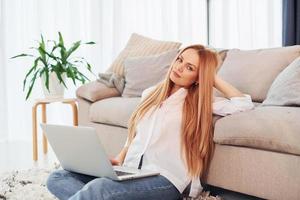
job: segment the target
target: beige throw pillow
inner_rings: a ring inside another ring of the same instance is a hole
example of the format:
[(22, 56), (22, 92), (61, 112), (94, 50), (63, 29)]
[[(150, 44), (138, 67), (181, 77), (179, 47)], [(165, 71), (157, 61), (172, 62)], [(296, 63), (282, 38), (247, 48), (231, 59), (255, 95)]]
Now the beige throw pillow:
[(76, 95), (81, 98), (85, 99), (89, 101), (94, 102), (105, 98), (116, 97), (121, 95), (115, 87), (108, 87), (104, 84), (97, 81), (92, 81), (92, 82), (85, 84), (80, 87), (76, 90)]
[(127, 58), (143, 56), (147, 56), (160, 54), (167, 51), (177, 49), (181, 46), (181, 43), (177, 42), (166, 41), (162, 41), (153, 39), (134, 33), (133, 33), (128, 41), (126, 46), (120, 53), (112, 64), (108, 70), (113, 72), (117, 74), (118, 75), (124, 76), (124, 60)]
[(172, 62), (175, 58), (179, 50), (173, 50), (171, 51), (165, 52), (159, 55), (131, 58), (126, 59), (124, 63), (125, 67), (125, 87), (122, 94), (122, 97), (136, 97), (141, 96), (142, 92), (146, 89), (152, 86), (157, 84), (161, 81), (164, 80)]

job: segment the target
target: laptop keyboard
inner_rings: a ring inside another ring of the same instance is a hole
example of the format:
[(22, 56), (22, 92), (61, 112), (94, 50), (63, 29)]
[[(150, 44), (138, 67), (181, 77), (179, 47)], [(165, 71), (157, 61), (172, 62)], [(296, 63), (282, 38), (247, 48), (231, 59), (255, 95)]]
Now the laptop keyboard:
[(115, 171), (117, 175), (117, 176), (121, 176), (133, 174), (135, 173), (132, 173), (120, 171), (115, 170)]

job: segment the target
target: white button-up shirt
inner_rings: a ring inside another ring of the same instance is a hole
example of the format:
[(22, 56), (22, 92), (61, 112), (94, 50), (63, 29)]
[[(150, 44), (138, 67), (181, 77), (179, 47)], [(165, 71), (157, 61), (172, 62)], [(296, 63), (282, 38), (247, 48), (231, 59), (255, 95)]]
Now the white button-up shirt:
[[(138, 123), (136, 127), (136, 135), (129, 147), (123, 164), (124, 166), (137, 168), (141, 157), (144, 153), (142, 169), (157, 171), (163, 176), (165, 177), (182, 193), (187, 186), (192, 181), (190, 192), (190, 196), (195, 197), (203, 190), (199, 178), (191, 180), (188, 174), (187, 168), (180, 155), (180, 141), (181, 127), (183, 103), (187, 94), (188, 90), (182, 87), (166, 99), (159, 108), (153, 111), (153, 106)], [(224, 116), (231, 114), (251, 109), (254, 107), (250, 95), (244, 93), (244, 97), (233, 97), (229, 99), (221, 97), (215, 97), (213, 104), (213, 114)], [(143, 91), (142, 96), (142, 100), (156, 87), (154, 86)]]

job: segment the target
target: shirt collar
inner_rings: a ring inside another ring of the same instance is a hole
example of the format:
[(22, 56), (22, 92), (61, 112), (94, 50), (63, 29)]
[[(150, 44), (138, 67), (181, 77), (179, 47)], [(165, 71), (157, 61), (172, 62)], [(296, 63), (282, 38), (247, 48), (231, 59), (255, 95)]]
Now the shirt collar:
[(184, 100), (187, 95), (188, 91), (189, 90), (183, 87), (182, 87), (179, 89), (165, 100), (164, 103), (171, 104), (177, 104), (184, 101)]

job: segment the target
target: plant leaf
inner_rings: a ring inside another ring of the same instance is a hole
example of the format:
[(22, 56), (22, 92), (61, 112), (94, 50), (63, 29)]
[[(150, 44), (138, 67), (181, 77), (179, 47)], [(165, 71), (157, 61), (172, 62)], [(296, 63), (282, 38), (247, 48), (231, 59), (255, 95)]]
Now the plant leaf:
[(67, 71), (68, 78), (69, 76), (72, 80), (74, 85), (76, 85), (75, 80), (75, 78), (77, 73), (75, 70), (75, 73), (73, 72), (71, 67), (69, 67), (66, 69)]
[(49, 89), (49, 69), (44, 67), (40, 72), (40, 75), (41, 79), (44, 73), (45, 79), (45, 83), (44, 83), (48, 91), (50, 92)]
[(66, 62), (66, 49), (64, 45), (64, 42), (63, 37), (61, 33), (62, 32), (58, 32), (59, 36), (59, 40), (58, 47), (60, 47), (60, 52), (61, 56), (60, 60), (61, 59), (63, 66)]
[(72, 47), (67, 51), (66, 55), (66, 59), (77, 49), (79, 49), (77, 48), (81, 45), (81, 41), (76, 41), (78, 42), (73, 43)]
[(26, 83), (26, 81), (28, 77), (32, 72), (34, 69), (35, 71), (38, 64), (38, 60), (39, 62), (40, 58), (38, 58), (34, 60), (34, 63), (30, 70), (28, 71), (23, 81), (23, 91), (24, 91)]
[(32, 79), (31, 78), (31, 83), (29, 87), (29, 89), (26, 96), (26, 101), (28, 99), (32, 91), (34, 84), (36, 80), (36, 77), (39, 72), (39, 68), (35, 73)]
[(90, 79), (85, 76), (85, 75), (78, 71), (78, 74), (84, 78), (86, 80), (90, 81)]
[(59, 36), (59, 45), (64, 46), (64, 42), (61, 32), (58, 32)]
[(86, 42), (85, 44), (92, 45), (93, 44), (97, 44), (95, 42), (91, 41), (90, 42)]
[(52, 55), (52, 54), (55, 50), (56, 49), (60, 46), (57, 45), (53, 46), (53, 47), (50, 54)]
[(43, 60), (46, 61), (46, 57), (45, 52), (46, 51), (45, 48), (45, 44), (44, 39), (42, 33), (41, 35), (41, 42), (39, 42), (39, 45), (38, 50)]
[(35, 57), (33, 55), (29, 54), (28, 54), (22, 53), (24, 54), (20, 54), (12, 57), (9, 59), (12, 59), (20, 57), (27, 57), (25, 56)]
[(46, 78), (45, 85), (48, 91), (50, 92), (49, 89), (49, 72), (48, 68), (44, 68), (47, 70), (45, 70), (45, 74)]
[(87, 62), (86, 61), (87, 67), (87, 68), (91, 73), (91, 65)]
[(42, 33), (41, 36), (41, 41), (43, 48), (45, 48), (45, 44), (44, 39)]
[(45, 51), (46, 53), (45, 49), (40, 46), (38, 49), (38, 51), (41, 57), (41, 60), (44, 62), (46, 62), (46, 55)]
[(62, 78), (61, 73), (62, 72), (54, 71), (56, 73), (58, 80), (59, 78), (59, 80), (61, 84), (62, 82), (66, 89), (68, 87), (66, 85)]
[[(46, 52), (44, 48), (43, 50), (41, 47), (40, 51), (44, 53), (46, 55), (50, 57), (55, 60), (59, 60), (60, 58), (55, 56), (51, 53)], [(54, 50), (55, 50), (55, 49), (54, 48)]]
[(85, 79), (80, 73), (78, 79), (79, 80), (80, 80), (83, 85), (85, 83)]

